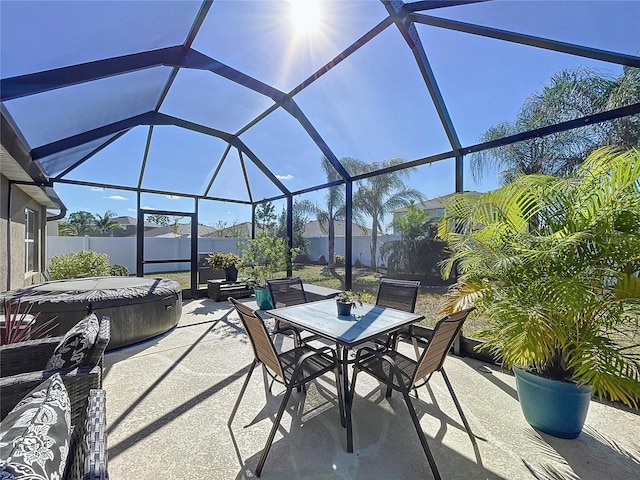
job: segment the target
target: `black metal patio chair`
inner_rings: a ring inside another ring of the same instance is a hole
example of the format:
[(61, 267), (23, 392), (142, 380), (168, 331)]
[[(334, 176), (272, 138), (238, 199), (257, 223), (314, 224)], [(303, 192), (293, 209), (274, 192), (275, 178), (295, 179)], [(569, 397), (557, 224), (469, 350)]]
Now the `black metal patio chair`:
[[(284, 278), (267, 280), (267, 283), (273, 304), (274, 308), (289, 306), (307, 303), (307, 299), (303, 283), (300, 277), (288, 277)], [(303, 331), (288, 323), (276, 319), (275, 330), (278, 331), (287, 328), (295, 329), (301, 334)], [(312, 335), (301, 338), (304, 342), (315, 340), (320, 337), (316, 335)]]
[[(414, 313), (420, 285), (420, 281), (411, 281), (386, 278), (382, 278), (379, 285), (376, 298), (376, 305)], [(387, 348), (392, 347), (397, 337), (397, 335), (389, 335), (376, 339), (375, 343), (383, 345)], [(413, 335), (413, 325), (400, 329), (400, 332), (408, 332)], [(419, 356), (419, 351), (417, 343), (414, 341), (414, 349), (416, 353), (416, 360)]]
[[(455, 338), (469, 314), (474, 309), (473, 307), (449, 315), (437, 322), (430, 341), (417, 337), (418, 342), (426, 345), (417, 362), (394, 349), (379, 351), (368, 347), (364, 347), (358, 350), (355, 358), (351, 388), (351, 397), (353, 398), (358, 372), (363, 371), (376, 378), (387, 386), (386, 397), (390, 397), (393, 390), (401, 391), (413, 423), (432, 471), (436, 480), (441, 478), (418, 418), (409, 393), (412, 389), (416, 389), (426, 384), (430, 379), (433, 373), (437, 371), (441, 373), (474, 447), (477, 443), (450, 382), (443, 368), (443, 364)], [(403, 336), (416, 337), (403, 332)]]
[(303, 345), (281, 353), (277, 353), (270, 336), (263, 322), (252, 309), (232, 298), (228, 298), (236, 310), (249, 337), (255, 357), (250, 367), (228, 421), (230, 427), (245, 392), (254, 369), (258, 364), (262, 364), (269, 375), (277, 381), (285, 386), (286, 390), (265, 446), (263, 450), (256, 469), (256, 474), (259, 478), (275, 435), (292, 392), (294, 388), (303, 388), (311, 381), (332, 370), (335, 376), (340, 412), (341, 423), (344, 423), (343, 397), (340, 376), (338, 359), (334, 351), (330, 347), (319, 348)]

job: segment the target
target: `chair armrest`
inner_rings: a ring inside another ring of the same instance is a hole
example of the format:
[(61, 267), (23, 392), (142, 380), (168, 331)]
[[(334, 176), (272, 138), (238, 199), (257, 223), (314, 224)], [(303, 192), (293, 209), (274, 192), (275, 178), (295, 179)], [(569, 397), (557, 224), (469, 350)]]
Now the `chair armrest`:
[(45, 380), (56, 373), (60, 373), (68, 393), (71, 406), (71, 424), (75, 426), (76, 420), (82, 416), (90, 389), (99, 387), (101, 381), (102, 373), (100, 366), (91, 367), (60, 370), (51, 370), (31, 372), (0, 378), (0, 397), (2, 401), (0, 407), (0, 420), (4, 418), (14, 407), (22, 399), (32, 390)]
[(282, 334), (286, 332), (290, 332), (295, 336), (297, 341), (297, 345), (303, 344), (302, 343), (302, 341), (300, 333), (298, 329), (292, 326), (285, 326), (275, 329), (273, 329), (269, 334), (273, 336), (277, 334)]
[[(304, 363), (317, 356), (321, 356), (326, 358), (328, 355), (331, 359), (334, 368), (338, 368), (338, 362), (336, 354), (334, 350), (329, 347), (316, 348), (312, 347), (306, 347), (312, 349), (312, 351), (307, 352), (302, 355), (298, 360), (296, 364), (295, 368), (291, 377), (292, 381), (295, 383), (303, 368)], [(323, 372), (319, 372), (312, 377), (307, 378), (305, 381), (307, 381), (319, 375)]]
[(106, 391), (99, 389), (90, 389), (83, 413), (74, 428), (70, 444), (64, 478), (70, 480), (108, 480), (107, 455), (106, 420)]
[(110, 339), (111, 322), (109, 316), (102, 316), (101, 320), (99, 323), (99, 330), (93, 348), (92, 348), (84, 366), (91, 367), (98, 365), (102, 366), (105, 351)]
[(386, 361), (390, 365), (391, 369), (391, 375), (396, 375), (396, 376), (400, 385), (402, 376), (401, 371), (396, 362), (393, 358), (383, 351), (376, 350), (368, 347), (363, 347), (357, 350), (356, 357), (354, 363), (355, 366), (359, 368), (364, 368), (364, 366), (361, 362), (363, 356), (367, 358), (376, 357), (382, 361)]
[(88, 454), (85, 458), (85, 479), (92, 480), (96, 479), (103, 480), (108, 480), (108, 474), (107, 442), (106, 429), (106, 390), (91, 390), (90, 394), (88, 411), (86, 441), (88, 445)]
[(54, 337), (27, 341), (6, 345), (0, 347), (0, 377), (6, 377), (28, 372), (44, 370), (45, 367), (55, 348), (64, 337)]
[(405, 337), (409, 339), (414, 339), (416, 340), (418, 344), (422, 344), (423, 346), (427, 346), (429, 342), (429, 340), (425, 337), (410, 333), (410, 332), (406, 331), (402, 331), (397, 334), (397, 339), (400, 339), (401, 337)]

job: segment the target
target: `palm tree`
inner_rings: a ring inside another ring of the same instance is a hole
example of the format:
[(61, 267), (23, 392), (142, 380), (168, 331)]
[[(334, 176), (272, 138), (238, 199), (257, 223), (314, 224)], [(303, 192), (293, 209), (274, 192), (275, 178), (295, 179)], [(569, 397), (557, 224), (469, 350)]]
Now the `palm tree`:
[[(320, 227), (324, 233), (328, 234), (328, 267), (331, 271), (335, 269), (335, 220), (344, 220), (345, 216), (345, 188), (342, 184), (336, 186), (328, 187), (325, 197), (325, 204), (322, 206), (316, 205), (315, 214)], [(345, 169), (352, 174), (362, 173), (366, 167), (364, 163), (356, 159), (350, 157), (346, 157), (339, 160)], [(331, 182), (341, 180), (341, 176), (326, 157), (322, 157), (321, 161), (322, 167), (325, 173), (327, 182)], [(360, 218), (357, 211), (352, 212), (353, 220), (359, 220)]]
[(94, 231), (96, 219), (92, 213), (85, 211), (79, 211), (70, 214), (67, 222), (60, 224), (60, 234), (64, 236), (81, 236), (88, 235)]
[[(623, 75), (611, 83), (604, 108), (607, 110), (640, 102), (640, 69), (626, 66), (623, 69)], [(606, 129), (605, 133), (608, 145), (626, 149), (635, 147), (636, 148), (640, 147), (640, 115), (634, 115), (614, 120), (609, 124), (603, 124)]]
[[(411, 169), (405, 169), (366, 178), (355, 193), (353, 202), (354, 210), (372, 218), (371, 258), (371, 267), (373, 271), (377, 271), (377, 239), (379, 231), (383, 231), (384, 217), (399, 208), (407, 206), (414, 202), (424, 201), (424, 195), (418, 190), (404, 186), (405, 180), (409, 178)], [(373, 171), (404, 163), (401, 158), (394, 158), (380, 163), (367, 164), (368, 170)]]
[(114, 230), (121, 229), (122, 227), (117, 221), (113, 220), (117, 215), (111, 210), (107, 210), (103, 216), (96, 214), (94, 223), (95, 229), (99, 231), (103, 236)]
[[(636, 115), (609, 122), (587, 126), (524, 141), (473, 154), (471, 158), (471, 167), (474, 178), (479, 179), (488, 171), (498, 170), (503, 184), (509, 183), (520, 174), (530, 174), (567, 175), (588, 156), (590, 152), (601, 146), (606, 145), (628, 148), (640, 145), (640, 116)], [(527, 99), (513, 122), (504, 122), (489, 128), (479, 139), (482, 143), (557, 123), (640, 102), (640, 69), (625, 67), (622, 75), (617, 78), (609, 78), (596, 71), (586, 69), (564, 70), (554, 75), (542, 91), (532, 95)]]

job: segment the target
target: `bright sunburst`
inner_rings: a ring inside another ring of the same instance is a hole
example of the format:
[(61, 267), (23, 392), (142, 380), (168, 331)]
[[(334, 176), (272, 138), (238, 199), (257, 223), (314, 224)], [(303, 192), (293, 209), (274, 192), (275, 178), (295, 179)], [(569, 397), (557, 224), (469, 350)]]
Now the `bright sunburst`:
[(306, 34), (315, 31), (319, 26), (321, 18), (321, 9), (318, 1), (310, 0), (290, 0), (291, 10), (291, 18), (295, 29), (298, 34)]

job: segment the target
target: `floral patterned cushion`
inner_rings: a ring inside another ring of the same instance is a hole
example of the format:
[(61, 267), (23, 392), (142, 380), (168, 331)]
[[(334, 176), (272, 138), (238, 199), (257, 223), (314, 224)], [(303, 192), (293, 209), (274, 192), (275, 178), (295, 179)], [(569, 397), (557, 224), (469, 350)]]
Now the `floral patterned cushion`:
[(96, 340), (99, 328), (98, 318), (92, 313), (84, 317), (84, 318), (68, 331), (54, 351), (45, 368), (46, 370), (55, 369), (67, 369), (82, 365), (85, 361)]
[(58, 480), (62, 478), (66, 463), (71, 429), (70, 404), (66, 389), (59, 374), (55, 374), (38, 386), (19, 402), (0, 424), (0, 479)]

